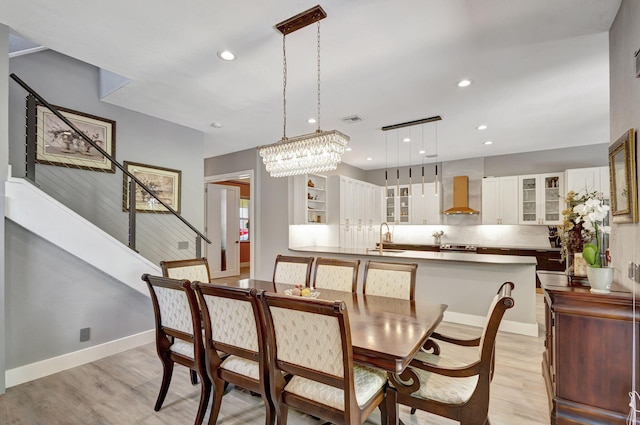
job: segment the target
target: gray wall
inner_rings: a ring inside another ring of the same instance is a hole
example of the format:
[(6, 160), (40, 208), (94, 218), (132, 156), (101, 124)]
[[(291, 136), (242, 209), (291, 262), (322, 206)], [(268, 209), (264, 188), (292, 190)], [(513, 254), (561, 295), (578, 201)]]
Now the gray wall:
[[(610, 143), (614, 143), (622, 135), (631, 128), (640, 129), (640, 79), (635, 77), (635, 58), (633, 54), (640, 46), (640, 28), (637, 24), (640, 20), (640, 2), (636, 0), (623, 0), (617, 15), (611, 27), (609, 36), (610, 62)], [(633, 284), (627, 277), (627, 265), (632, 261), (640, 264), (640, 226), (637, 222), (626, 224), (613, 224), (610, 242), (610, 249), (613, 265), (617, 269), (613, 278), (632, 290)], [(638, 165), (638, 154), (636, 150), (635, 164)], [(640, 183), (640, 173), (638, 173), (638, 183)], [(640, 289), (640, 285), (636, 285), (636, 290)], [(636, 140), (636, 149), (639, 145)]]
[[(99, 98), (99, 69), (93, 66), (53, 51), (48, 51), (17, 57), (10, 60), (10, 70), (24, 81), (52, 104), (116, 121), (115, 154), (117, 162), (131, 161), (182, 171), (181, 210), (183, 217), (199, 230), (203, 230), (204, 204), (202, 193), (203, 153), (203, 136), (201, 132), (103, 102)], [(119, 170), (114, 174), (37, 164), (36, 182), (45, 191), (123, 243), (128, 239), (128, 214), (122, 211), (122, 174)], [(191, 241), (190, 247), (194, 246), (195, 236), (173, 216), (166, 214), (138, 214), (138, 250), (155, 263), (159, 259), (180, 258), (176, 243), (181, 240)], [(13, 176), (24, 176), (25, 91), (12, 80), (9, 85), (9, 155)], [(154, 238), (153, 242), (145, 244), (150, 238)]]
[(5, 183), (7, 175), (8, 159), (8, 72), (9, 67), (8, 50), (8, 27), (0, 24), (0, 81), (5, 81), (0, 86), (0, 209), (3, 213), (3, 218), (0, 222), (0, 337), (0, 395), (5, 392), (6, 347), (5, 340), (6, 325), (5, 278), (5, 222), (4, 218), (5, 204)]
[[(10, 301), (6, 306), (6, 368), (10, 369), (153, 329), (154, 325), (152, 304), (148, 297), (105, 274), (9, 220), (6, 220), (6, 245), (11, 248), (6, 251), (6, 298)], [(91, 340), (79, 343), (80, 328), (91, 327)]]

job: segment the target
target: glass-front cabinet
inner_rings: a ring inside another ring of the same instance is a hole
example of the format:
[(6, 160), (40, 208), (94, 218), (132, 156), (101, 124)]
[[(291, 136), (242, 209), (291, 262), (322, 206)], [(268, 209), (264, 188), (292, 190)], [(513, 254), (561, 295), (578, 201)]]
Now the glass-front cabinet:
[(399, 186), (396, 185), (392, 186), (388, 186), (387, 189), (385, 204), (386, 214), (386, 223), (405, 224), (410, 224), (410, 214), (411, 208), (410, 204), (411, 200), (409, 186)]
[(519, 216), (519, 224), (532, 224), (555, 225), (560, 224), (562, 220), (562, 212), (564, 201), (564, 181), (562, 173), (555, 173), (551, 174), (544, 174), (519, 176), (519, 191), (520, 195)]

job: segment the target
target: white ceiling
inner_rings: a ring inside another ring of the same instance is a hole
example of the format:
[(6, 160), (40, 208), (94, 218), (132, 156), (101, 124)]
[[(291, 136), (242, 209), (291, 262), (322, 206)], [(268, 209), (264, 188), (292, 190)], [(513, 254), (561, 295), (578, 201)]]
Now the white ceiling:
[[(409, 129), (382, 132), (382, 126), (438, 115), (444, 118), (437, 126), (438, 157), (440, 161), (609, 142), (609, 89), (608, 32), (621, 0), (327, 0), (320, 3), (329, 16), (321, 22), (322, 129), (337, 129), (350, 136), (352, 151), (343, 155), (343, 161), (364, 169), (377, 169), (393, 163), (409, 163), (409, 144), (396, 141), (408, 135)], [(31, 41), (133, 80), (103, 100), (205, 132), (204, 158), (275, 142), (282, 137), (282, 37), (273, 25), (317, 4), (317, 0), (252, 0), (236, 1), (112, 0), (108, 1), (46, 0), (3, 0), (0, 4), (0, 22)], [(316, 115), (316, 29), (310, 26), (287, 36), (288, 87), (287, 92), (287, 136), (295, 136), (316, 130), (305, 120)], [(412, 127), (412, 164), (422, 161), (418, 152), (424, 140), (428, 156), (435, 154), (436, 124)], [(223, 49), (232, 49), (239, 57), (233, 62), (222, 62), (215, 53)], [(361, 123), (346, 124), (341, 118), (356, 114), (364, 118)], [(474, 82), (463, 90), (455, 85), (463, 77)], [(475, 130), (479, 124), (489, 125), (486, 131)], [(223, 123), (222, 129), (210, 127), (213, 122)], [(495, 142), (490, 146), (482, 145), (487, 139)]]

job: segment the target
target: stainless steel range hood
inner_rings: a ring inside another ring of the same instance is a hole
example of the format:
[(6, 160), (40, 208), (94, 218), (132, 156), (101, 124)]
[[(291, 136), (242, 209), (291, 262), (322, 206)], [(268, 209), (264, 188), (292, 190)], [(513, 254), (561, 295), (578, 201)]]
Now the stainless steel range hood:
[(479, 211), (469, 208), (468, 203), (468, 176), (454, 176), (453, 187), (453, 207), (442, 212), (447, 215), (460, 214), (479, 214)]

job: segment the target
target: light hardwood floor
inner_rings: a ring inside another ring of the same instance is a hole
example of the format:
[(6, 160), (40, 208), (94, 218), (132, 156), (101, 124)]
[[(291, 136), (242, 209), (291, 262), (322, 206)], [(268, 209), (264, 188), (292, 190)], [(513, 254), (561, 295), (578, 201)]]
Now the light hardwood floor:
[[(161, 380), (162, 370), (153, 343), (114, 356), (8, 389), (5, 395), (0, 396), (0, 425), (59, 425), (63, 424), (118, 425), (138, 424), (145, 425), (161, 425), (192, 424), (196, 413), (200, 387), (191, 385), (186, 368), (177, 365), (167, 397), (161, 410), (154, 413), (153, 408)], [(543, 350), (543, 325), (539, 325), (540, 330), (537, 338), (500, 332), (498, 336), (496, 350), (496, 370), (491, 390), (490, 417), (492, 425), (533, 425), (549, 423), (546, 396), (541, 370), (541, 354)], [(244, 424), (264, 425), (264, 410), (261, 399), (238, 389), (233, 389), (224, 397), (218, 423), (227, 425)], [(408, 407), (400, 406), (400, 416), (405, 425), (445, 425), (458, 423), (421, 412), (410, 416)], [(444, 333), (455, 334), (462, 337), (472, 337), (478, 335), (478, 328), (446, 323), (438, 329)], [(290, 409), (289, 419), (290, 425), (318, 425), (324, 422)], [(538, 322), (543, 323), (542, 296), (538, 294)], [(380, 425), (380, 415), (377, 411), (367, 420), (369, 424)], [(442, 354), (449, 352), (451, 347), (443, 346)], [(464, 358), (468, 353), (456, 352)]]

